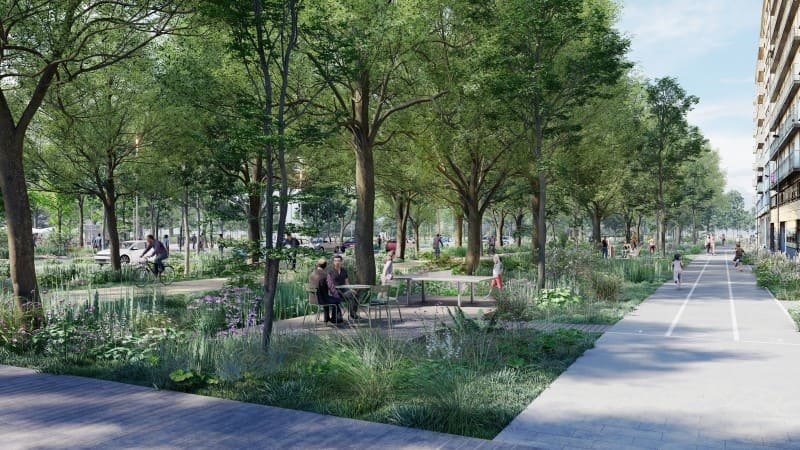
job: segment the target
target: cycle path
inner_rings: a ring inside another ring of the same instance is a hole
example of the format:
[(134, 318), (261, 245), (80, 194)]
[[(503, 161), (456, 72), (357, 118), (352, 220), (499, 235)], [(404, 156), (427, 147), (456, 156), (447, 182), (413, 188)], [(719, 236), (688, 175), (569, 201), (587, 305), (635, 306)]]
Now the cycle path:
[(494, 440), (500, 442), (533, 445), (549, 449), (607, 448), (612, 449), (800, 449), (800, 334), (783, 306), (763, 289), (756, 287), (753, 273), (735, 270), (730, 251), (714, 255), (701, 255), (686, 269), (681, 289), (669, 282), (660, 288), (637, 309), (604, 334), (590, 350), (566, 371)]

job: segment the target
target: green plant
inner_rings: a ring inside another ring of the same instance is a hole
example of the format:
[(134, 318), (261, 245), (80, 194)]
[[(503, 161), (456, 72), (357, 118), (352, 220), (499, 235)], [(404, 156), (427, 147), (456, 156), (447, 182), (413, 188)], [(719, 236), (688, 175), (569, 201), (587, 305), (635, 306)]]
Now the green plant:
[(544, 309), (556, 309), (581, 304), (582, 300), (580, 296), (576, 295), (570, 290), (562, 288), (558, 288), (556, 289), (542, 289), (537, 295), (535, 304), (537, 308)]
[(622, 280), (616, 276), (599, 272), (593, 272), (589, 278), (592, 291), (598, 300), (609, 301), (618, 301), (622, 290)]

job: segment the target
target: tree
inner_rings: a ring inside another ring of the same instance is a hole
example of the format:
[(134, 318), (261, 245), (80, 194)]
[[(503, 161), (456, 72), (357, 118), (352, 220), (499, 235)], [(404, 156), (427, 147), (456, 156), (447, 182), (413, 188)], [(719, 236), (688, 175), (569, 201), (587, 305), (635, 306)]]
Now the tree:
[(326, 85), (331, 99), (330, 106), (321, 104), (321, 110), (330, 112), (339, 127), (347, 131), (356, 161), (356, 194), (355, 251), (356, 257), (355, 278), (361, 283), (374, 283), (376, 272), (373, 250), (375, 203), (375, 149), (389, 142), (394, 134), (381, 135), (392, 116), (420, 104), (431, 102), (445, 94), (441, 92), (419, 96), (416, 87), (425, 84), (420, 82), (419, 60), (429, 38), (427, 34), (429, 25), (419, 11), (424, 4), (421, 0), (378, 2), (371, 0), (331, 0), (321, 4), (311, 21), (310, 31), (306, 36), (307, 55), (313, 63), (316, 73)]
[(646, 143), (641, 154), (641, 160), (649, 169), (656, 188), (655, 205), (658, 241), (662, 255), (666, 255), (666, 218), (667, 210), (666, 193), (667, 183), (675, 180), (682, 163), (697, 158), (706, 149), (705, 140), (697, 128), (689, 125), (686, 116), (700, 100), (696, 97), (687, 94), (674, 78), (666, 77), (647, 84), (645, 89), (649, 115), (649, 119), (645, 127)]
[(532, 162), (529, 179), (533, 193), (532, 210), (536, 223), (534, 232), (538, 263), (537, 284), (542, 289), (545, 284), (545, 248), (547, 240), (547, 184), (552, 171), (549, 159), (558, 147), (560, 137), (570, 130), (565, 125), (575, 107), (596, 96), (600, 88), (616, 82), (630, 65), (623, 59), (630, 43), (613, 28), (614, 12), (612, 3), (601, 0), (511, 0), (497, 3), (499, 8), (496, 35), (500, 36), (497, 57), (497, 92), (523, 123), (527, 157)]
[(2, 191), (8, 231), (10, 272), (15, 297), (21, 310), (28, 312), (39, 297), (34, 262), (31, 217), (23, 159), (23, 151), (27, 131), (55, 81), (61, 84), (69, 83), (84, 74), (105, 68), (130, 57), (153, 40), (174, 31), (177, 17), (186, 12), (183, 2), (176, 0), (139, 0), (131, 2), (105, 2), (32, 0), (23, 2), (13, 1), (0, 12), (0, 105), (0, 187)]

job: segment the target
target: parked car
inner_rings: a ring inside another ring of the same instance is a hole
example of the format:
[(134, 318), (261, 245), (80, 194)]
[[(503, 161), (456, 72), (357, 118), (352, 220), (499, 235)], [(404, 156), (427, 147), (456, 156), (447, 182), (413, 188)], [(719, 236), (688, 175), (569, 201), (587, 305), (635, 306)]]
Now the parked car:
[(339, 247), (338, 243), (337, 243), (332, 239), (318, 237), (310, 239), (310, 247), (318, 251), (333, 252)]
[[(120, 243), (120, 259), (123, 264), (137, 263), (141, 260), (140, 256), (142, 252), (147, 246), (147, 242), (143, 240), (137, 240), (133, 241), (124, 241)], [(106, 264), (110, 264), (111, 260), (110, 249), (99, 250), (94, 257), (96, 263), (101, 265)]]
[(348, 239), (343, 242), (342, 247), (345, 249), (353, 248), (356, 246), (356, 242), (355, 239), (351, 239)]

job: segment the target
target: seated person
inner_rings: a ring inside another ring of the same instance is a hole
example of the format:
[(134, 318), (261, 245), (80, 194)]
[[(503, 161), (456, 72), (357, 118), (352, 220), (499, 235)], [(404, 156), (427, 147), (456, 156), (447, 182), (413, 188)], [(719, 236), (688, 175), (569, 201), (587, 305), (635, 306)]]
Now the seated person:
[(622, 248), (622, 256), (623, 258), (627, 258), (630, 253), (632, 249), (630, 243), (627, 241), (626, 240)]
[(339, 305), (341, 301), (332, 278), (328, 272), (326, 272), (327, 260), (322, 257), (317, 263), (316, 267), (309, 276), (308, 282), (309, 288), (317, 289), (317, 299), (320, 306), (323, 307), (324, 319), (325, 322), (339, 323), (343, 322)]
[(163, 262), (168, 256), (168, 250), (161, 241), (156, 240), (152, 234), (147, 236), (147, 246), (139, 257), (144, 257), (151, 249), (153, 253), (154, 273), (157, 275), (163, 271), (164, 267)]
[[(347, 271), (343, 266), (343, 257), (338, 254), (332, 257), (333, 266), (328, 272), (333, 280), (335, 286), (349, 285), (350, 284)], [(340, 293), (348, 300), (350, 319), (358, 319), (358, 303), (356, 293), (350, 289)]]

